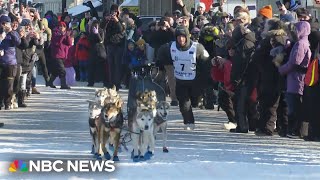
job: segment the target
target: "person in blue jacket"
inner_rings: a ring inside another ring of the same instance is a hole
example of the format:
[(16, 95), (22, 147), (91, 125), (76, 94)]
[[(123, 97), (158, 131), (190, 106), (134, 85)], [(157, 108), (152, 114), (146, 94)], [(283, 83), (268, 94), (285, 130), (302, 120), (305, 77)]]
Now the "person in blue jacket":
[(2, 71), (0, 77), (0, 104), (4, 103), (5, 109), (5, 110), (9, 110), (9, 106), (11, 105), (11, 100), (13, 93), (13, 88), (14, 80), (16, 73), (17, 69), (16, 48), (20, 43), (21, 41), (19, 35), (16, 31), (13, 31), (11, 25), (11, 20), (8, 16), (4, 15), (3, 14), (0, 18), (1, 29), (2, 27), (4, 33), (2, 33), (3, 37), (5, 32), (5, 36), (1, 42), (0, 46), (0, 50), (3, 50), (3, 54), (2, 52), (0, 59), (0, 64)]

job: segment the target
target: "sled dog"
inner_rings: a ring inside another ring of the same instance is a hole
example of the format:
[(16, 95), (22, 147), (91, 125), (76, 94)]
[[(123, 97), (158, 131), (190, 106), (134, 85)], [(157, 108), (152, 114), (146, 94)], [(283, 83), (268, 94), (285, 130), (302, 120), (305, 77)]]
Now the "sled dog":
[(169, 108), (170, 106), (168, 102), (162, 101), (157, 103), (157, 114), (155, 118), (154, 119), (154, 127), (155, 125), (154, 132), (154, 137), (156, 137), (156, 135), (159, 131), (159, 129), (162, 133), (163, 141), (163, 152), (167, 153), (168, 151), (169, 153), (167, 146), (167, 119)]
[[(118, 101), (114, 103), (109, 103), (107, 104), (102, 108), (99, 120), (99, 134), (98, 132), (99, 138), (98, 137), (99, 143), (94, 146), (98, 147), (100, 145), (100, 149), (96, 149), (96, 153), (101, 155), (103, 151), (104, 156), (107, 160), (111, 159), (115, 161), (119, 161), (118, 154), (118, 148), (120, 144), (120, 139), (121, 129), (123, 125), (124, 122), (122, 110), (122, 102)], [(114, 151), (112, 157), (111, 157), (110, 153), (105, 146), (107, 142), (107, 141), (111, 144), (115, 145), (114, 146)]]

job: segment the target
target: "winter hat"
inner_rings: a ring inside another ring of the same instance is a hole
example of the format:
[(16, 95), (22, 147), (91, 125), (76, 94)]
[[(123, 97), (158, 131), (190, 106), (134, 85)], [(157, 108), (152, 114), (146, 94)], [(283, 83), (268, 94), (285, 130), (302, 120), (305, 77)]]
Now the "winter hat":
[(266, 5), (268, 6), (265, 6), (259, 10), (259, 14), (267, 18), (267, 19), (271, 19), (273, 16), (272, 10), (272, 6), (270, 5)]
[(307, 17), (307, 16), (311, 17), (312, 16), (306, 8), (298, 8), (296, 11), (298, 17)]
[(195, 27), (194, 27), (191, 32), (191, 34), (199, 34), (201, 30), (199, 28)]
[(11, 20), (9, 16), (3, 15), (0, 17), (0, 22), (1, 24), (6, 23), (11, 23)]
[(210, 25), (209, 26), (205, 26), (201, 31), (201, 35), (204, 39), (204, 40), (208, 42), (219, 38), (219, 34), (220, 32), (218, 28), (214, 26)]
[(127, 8), (123, 8), (122, 10), (122, 14), (127, 15), (131, 14), (130, 13), (129, 9)]
[(119, 10), (119, 6), (116, 4), (112, 4), (110, 8), (110, 13), (113, 11), (118, 11)]
[(138, 41), (137, 40), (135, 44), (138, 46), (145, 45), (145, 43), (146, 43), (144, 39), (140, 38)]
[(285, 25), (284, 24), (281, 20), (275, 18), (267, 20), (267, 22), (269, 26), (269, 31), (275, 30), (284, 29)]
[(65, 22), (61, 21), (59, 22), (59, 26), (67, 27)]
[(8, 15), (10, 13), (5, 9), (0, 9), (0, 15)]
[(130, 39), (129, 39), (127, 43), (128, 45), (131, 44), (135, 45), (135, 44), (134, 40)]
[(31, 23), (30, 19), (23, 19), (20, 24), (22, 26), (26, 26), (31, 24)]
[(175, 36), (176, 38), (181, 35), (185, 36), (186, 37), (190, 37), (190, 35), (189, 31), (186, 27), (182, 26), (178, 26), (175, 31)]
[(206, 9), (205, 3), (201, 2), (200, 1), (197, 5), (197, 9), (198, 7), (202, 7), (205, 11)]
[(290, 4), (290, 5), (288, 9), (290, 11), (296, 11), (294, 10), (298, 9), (299, 6), (296, 2), (296, 0), (283, 0), (283, 4), (286, 4), (288, 1)]
[(219, 16), (222, 17), (229, 17), (230, 15), (229, 14), (225, 12), (223, 12), (219, 13)]
[(226, 32), (228, 30), (232, 30), (232, 32), (235, 28), (233, 24), (234, 23), (227, 23), (225, 28)]
[(173, 10), (173, 14), (181, 15), (183, 13), (179, 10), (175, 10), (174, 12)]
[(175, 31), (175, 37), (177, 41), (177, 37), (183, 35), (181, 36), (185, 36), (187, 40), (187, 43), (185, 47), (180, 47), (179, 43), (177, 43), (177, 48), (183, 50), (187, 50), (189, 47), (191, 42), (190, 38), (191, 36), (187, 27), (183, 26), (178, 26)]

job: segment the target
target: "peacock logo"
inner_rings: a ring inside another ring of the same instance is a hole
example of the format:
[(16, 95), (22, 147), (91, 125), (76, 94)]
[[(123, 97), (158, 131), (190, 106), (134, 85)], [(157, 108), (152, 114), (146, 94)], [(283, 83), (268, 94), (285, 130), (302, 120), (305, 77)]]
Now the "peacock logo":
[(17, 172), (19, 170), (21, 172), (28, 172), (28, 170), (27, 163), (21, 160), (15, 160), (10, 164), (9, 171), (10, 172)]

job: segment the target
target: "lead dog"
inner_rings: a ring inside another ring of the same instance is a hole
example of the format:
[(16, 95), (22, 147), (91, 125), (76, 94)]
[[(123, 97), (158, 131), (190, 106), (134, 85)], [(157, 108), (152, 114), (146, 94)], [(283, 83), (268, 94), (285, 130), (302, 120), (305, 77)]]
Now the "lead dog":
[(161, 130), (163, 138), (163, 151), (164, 153), (168, 153), (169, 152), (167, 146), (167, 121), (168, 111), (170, 106), (169, 103), (165, 102), (166, 101), (162, 101), (157, 103), (157, 115), (154, 119), (154, 127), (155, 125), (154, 132), (154, 136), (155, 138), (160, 129)]
[[(154, 134), (154, 119), (157, 113), (156, 108), (157, 99), (156, 96), (156, 92), (154, 91), (145, 90), (144, 92), (138, 92), (136, 98), (137, 109), (136, 118), (133, 119), (132, 125), (132, 129), (133, 133), (132, 132), (133, 147), (134, 145), (133, 152), (133, 162), (137, 162), (141, 160), (145, 160), (145, 156), (154, 154), (155, 141)], [(149, 151), (147, 150), (149, 146)]]
[[(96, 143), (96, 148), (99, 144), (100, 146), (99, 151), (97, 148), (96, 150), (96, 154), (101, 154), (102, 151), (104, 155), (107, 160), (119, 161), (118, 152), (118, 148), (120, 143), (120, 139), (121, 129), (123, 125), (124, 122), (122, 110), (122, 104), (119, 100), (115, 103), (109, 103), (107, 104), (102, 108), (100, 116), (98, 126), (99, 124), (99, 131), (98, 136), (99, 134), (99, 141), (97, 145)], [(111, 143), (114, 144), (114, 152), (112, 158), (109, 152), (106, 148), (105, 146), (108, 140), (110, 144)]]
[[(154, 153), (155, 142), (154, 133), (154, 117), (153, 113), (151, 109), (139, 109), (137, 113), (137, 116), (133, 123), (133, 132), (132, 136), (133, 146), (133, 161), (136, 162), (145, 160), (145, 156), (148, 155), (153, 155)], [(149, 147), (149, 152), (148, 149), (148, 145)]]
[(112, 88), (96, 89), (95, 92), (95, 96), (94, 100), (86, 100), (89, 104), (88, 113), (89, 111), (89, 120), (90, 136), (91, 134), (93, 141), (91, 154), (95, 154), (96, 157), (100, 156), (96, 153), (98, 147), (96, 145), (98, 140), (97, 139), (97, 129), (99, 126), (97, 122), (97, 117), (98, 119), (101, 112), (102, 107), (109, 103), (114, 103), (118, 102), (118, 103), (122, 104), (122, 100), (120, 96), (117, 92), (115, 86)]

